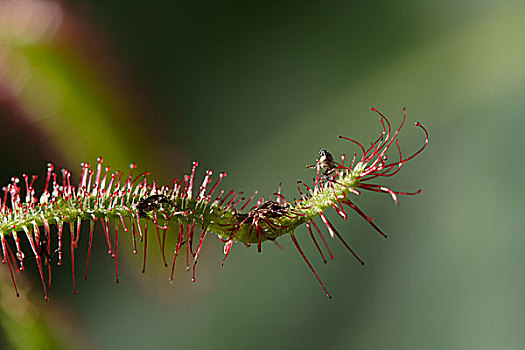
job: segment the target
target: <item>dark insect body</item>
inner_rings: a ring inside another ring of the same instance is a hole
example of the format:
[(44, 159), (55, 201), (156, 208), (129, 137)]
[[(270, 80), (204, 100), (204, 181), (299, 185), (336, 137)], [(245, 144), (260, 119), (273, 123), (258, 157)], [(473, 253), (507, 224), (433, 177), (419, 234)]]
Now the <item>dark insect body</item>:
[(136, 208), (139, 213), (139, 217), (147, 217), (146, 212), (158, 209), (159, 205), (163, 203), (173, 205), (168, 199), (165, 195), (156, 194), (142, 199), (137, 203)]
[[(261, 236), (269, 240), (275, 240), (277, 237), (273, 235), (264, 228), (262, 227), (260, 223), (264, 222), (266, 227), (271, 230), (286, 228), (269, 219), (278, 219), (291, 213), (290, 210), (290, 204), (286, 203), (281, 204), (270, 200), (267, 200), (250, 210), (248, 214), (238, 213), (237, 217), (238, 220), (232, 231), (232, 236), (243, 225), (248, 225), (255, 229), (255, 233), (257, 237), (258, 249), (259, 253), (261, 250)], [(251, 243), (247, 243), (248, 247)]]
[(245, 223), (249, 223), (251, 224), (261, 219), (265, 220), (270, 218), (277, 219), (287, 214), (289, 207), (289, 203), (282, 204), (269, 200), (264, 202), (258, 206), (250, 210), (250, 212), (246, 214), (237, 214), (239, 221), (239, 226)]
[(324, 169), (322, 175), (325, 177), (329, 175), (337, 168), (337, 164), (334, 161), (333, 157), (331, 153), (324, 149), (320, 149), (319, 153), (321, 157), (317, 160), (316, 164), (307, 166), (307, 168), (315, 168), (319, 166), (320, 168)]
[(256, 208), (257, 213), (263, 213), (267, 217), (274, 218), (278, 218), (286, 214), (288, 210), (289, 206), (289, 204), (285, 203), (286, 204), (282, 204), (272, 201), (265, 201), (267, 202), (263, 202), (260, 206)]
[(37, 247), (37, 251), (43, 262), (44, 266), (46, 266), (50, 265), (59, 251), (59, 249), (58, 248), (54, 250), (52, 254), (50, 253), (49, 246), (49, 238), (48, 234), (44, 230), (44, 234), (40, 235), (39, 240)]

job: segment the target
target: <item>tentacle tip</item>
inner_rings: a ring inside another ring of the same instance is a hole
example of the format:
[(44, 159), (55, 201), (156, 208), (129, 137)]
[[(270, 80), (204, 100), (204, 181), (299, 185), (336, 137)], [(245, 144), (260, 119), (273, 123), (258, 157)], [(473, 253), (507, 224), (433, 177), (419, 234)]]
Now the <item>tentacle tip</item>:
[(16, 296), (18, 299), (20, 296), (20, 295), (17, 291)]
[(196, 282), (196, 279), (194, 278), (192, 278), (192, 282)]
[(49, 297), (45, 296), (44, 300), (45, 298), (45, 301), (49, 301)]
[(116, 282), (116, 284), (119, 284), (119, 279), (117, 277)]
[(77, 290), (75, 288), (73, 291), (73, 294), (77, 294)]
[(365, 265), (365, 262), (363, 261), (361, 261), (361, 265)]
[(332, 296), (331, 295), (327, 293), (327, 295), (328, 299), (332, 299)]
[(86, 277), (84, 277), (84, 281), (87, 281), (89, 279)]

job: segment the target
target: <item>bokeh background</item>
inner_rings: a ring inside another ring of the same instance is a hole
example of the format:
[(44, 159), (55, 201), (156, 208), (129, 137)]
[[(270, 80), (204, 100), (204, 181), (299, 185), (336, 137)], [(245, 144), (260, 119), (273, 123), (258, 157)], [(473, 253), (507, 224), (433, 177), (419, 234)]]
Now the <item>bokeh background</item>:
[[(419, 120), (430, 130), (430, 147), (387, 184), (400, 189), (425, 191), (420, 196), (403, 198), (397, 208), (388, 197), (367, 192), (356, 201), (390, 236), (385, 241), (355, 214), (346, 222), (332, 215), (338, 229), (368, 263), (362, 268), (339, 243), (330, 242), (336, 258), (324, 266), (303, 228), (297, 236), (334, 298), (329, 301), (287, 237), (280, 238), (283, 251), (268, 242), (261, 253), (237, 246), (221, 268), (222, 244), (211, 235), (205, 243), (194, 284), (181, 264), (171, 285), (154, 240), (149, 247), (147, 274), (141, 275), (141, 258), (132, 254), (129, 240), (121, 239), (121, 284), (115, 285), (113, 265), (98, 231), (89, 282), (77, 281), (79, 293), (72, 295), (69, 265), (57, 268), (50, 302), (45, 302), (34, 266), (16, 277), (23, 294), (16, 299), (6, 265), (0, 269), (0, 348), (194, 349), (292, 349), (523, 349), (525, 345), (525, 274), (522, 177), (525, 170), (521, 145), (525, 120), (525, 3), (521, 1), (274, 1), (169, 1), (153, 3), (120, 1), (4, 1), (0, 3), (0, 180), (4, 183), (25, 172), (43, 175), (47, 161), (78, 171), (80, 163), (102, 156), (115, 169), (124, 169), (133, 161), (162, 183), (184, 174), (196, 158), (203, 168), (229, 172), (223, 187), (270, 195), (281, 181), (286, 195), (293, 199), (296, 179), (311, 180), (312, 174), (304, 169), (324, 147), (335, 154), (352, 154), (356, 148), (336, 138), (341, 134), (369, 143), (381, 128), (370, 107), (376, 106), (398, 124), (405, 105), (408, 110), (408, 124), (400, 137), (405, 153), (420, 147), (424, 135), (411, 124)], [(79, 249), (78, 270), (83, 270), (87, 241), (86, 234)]]

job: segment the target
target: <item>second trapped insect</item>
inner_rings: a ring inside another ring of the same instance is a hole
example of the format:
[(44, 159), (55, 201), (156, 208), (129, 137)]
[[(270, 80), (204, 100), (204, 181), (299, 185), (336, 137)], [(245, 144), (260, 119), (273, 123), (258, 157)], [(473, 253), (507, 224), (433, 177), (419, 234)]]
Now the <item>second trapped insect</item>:
[(159, 205), (163, 203), (173, 205), (168, 199), (165, 195), (161, 195), (157, 194), (156, 195), (152, 195), (148, 197), (142, 198), (136, 205), (136, 209), (137, 209), (139, 213), (139, 217), (145, 217), (147, 216), (146, 212), (153, 210), (158, 209)]

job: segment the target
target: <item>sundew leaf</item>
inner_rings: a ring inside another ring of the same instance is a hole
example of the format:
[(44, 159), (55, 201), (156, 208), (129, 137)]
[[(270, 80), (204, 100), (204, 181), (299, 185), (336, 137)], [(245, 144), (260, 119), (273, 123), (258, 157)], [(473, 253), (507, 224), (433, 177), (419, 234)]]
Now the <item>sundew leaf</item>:
[[(51, 268), (55, 261), (59, 266), (63, 263), (62, 252), (70, 248), (73, 290), (76, 294), (75, 269), (75, 254), (83, 225), (89, 224), (89, 245), (84, 279), (87, 279), (92, 242), (95, 224), (101, 226), (106, 243), (115, 265), (115, 279), (118, 284), (118, 255), (119, 233), (132, 236), (134, 251), (137, 252), (137, 241), (143, 244), (143, 272), (145, 271), (148, 233), (156, 235), (165, 265), (169, 266), (165, 254), (165, 238), (169, 228), (177, 235), (172, 259), (170, 281), (173, 277), (177, 257), (185, 250), (187, 271), (192, 267), (192, 278), (195, 282), (195, 267), (207, 234), (214, 233), (225, 243), (223, 264), (236, 241), (248, 247), (255, 243), (260, 253), (264, 241), (274, 241), (277, 237), (288, 235), (329, 298), (329, 293), (300, 247), (295, 231), (298, 226), (306, 225), (321, 257), (326, 262), (323, 252), (315, 237), (320, 238), (328, 256), (333, 257), (320, 227), (324, 226), (331, 238), (337, 238), (361, 264), (365, 263), (344, 239), (324, 213), (331, 208), (346, 221), (348, 207), (363, 218), (381, 235), (386, 238), (386, 234), (374, 223), (373, 219), (354, 204), (352, 197), (361, 194), (363, 190), (388, 194), (397, 205), (399, 195), (414, 195), (422, 191), (406, 192), (394, 190), (382, 184), (380, 180), (396, 175), (405, 163), (411, 160), (426, 148), (428, 141), (428, 132), (419, 122), (415, 124), (425, 132), (425, 141), (421, 148), (409, 156), (403, 156), (398, 138), (407, 116), (404, 108), (402, 121), (397, 129), (393, 129), (388, 119), (380, 112), (372, 107), (380, 118), (382, 129), (378, 138), (367, 148), (360, 143), (345, 136), (339, 137), (359, 146), (360, 155), (355, 154), (350, 162), (344, 154), (339, 162), (335, 161), (331, 153), (323, 148), (320, 152), (320, 158), (310, 167), (317, 173), (311, 185), (298, 181), (299, 200), (289, 201), (281, 193), (281, 186), (267, 198), (256, 199), (257, 192), (248, 198), (243, 196), (243, 192), (219, 190), (219, 185), (227, 174), (223, 172), (213, 180), (213, 171), (207, 170), (202, 181), (197, 181), (195, 174), (198, 162), (194, 162), (189, 174), (166, 185), (160, 185), (150, 179), (149, 172), (135, 174), (136, 164), (131, 164), (129, 173), (113, 172), (99, 157), (93, 169), (89, 163), (82, 163), (78, 184), (71, 179), (71, 173), (66, 168), (57, 173), (52, 163), (48, 165), (44, 188), (40, 195), (36, 195), (35, 184), (36, 176), (22, 175), (22, 180), (16, 177), (5, 188), (0, 210), (0, 235), (2, 244), (3, 262), (8, 264), (17, 296), (18, 292), (12, 269), (23, 270), (25, 254), (21, 248), (21, 239), (26, 239), (29, 243), (39, 271), (46, 300), (48, 299), (47, 290), (51, 285)], [(63, 247), (64, 234), (70, 235), (70, 247)], [(51, 248), (51, 241), (58, 243)]]

